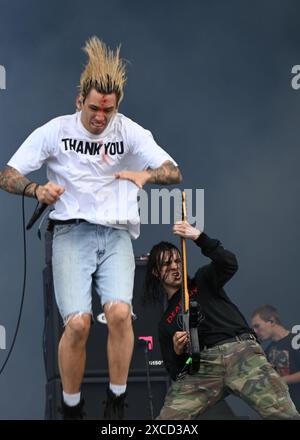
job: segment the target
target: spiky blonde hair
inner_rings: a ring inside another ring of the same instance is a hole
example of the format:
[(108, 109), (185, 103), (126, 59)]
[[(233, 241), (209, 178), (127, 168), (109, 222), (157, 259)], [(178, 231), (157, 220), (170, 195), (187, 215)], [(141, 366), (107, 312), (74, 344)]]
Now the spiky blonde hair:
[(120, 46), (118, 46), (115, 52), (105, 45), (105, 43), (98, 39), (98, 37), (94, 36), (87, 41), (83, 50), (88, 54), (88, 63), (80, 77), (80, 93), (83, 99), (84, 100), (92, 88), (94, 88), (100, 93), (107, 94), (116, 93), (117, 99), (117, 104), (119, 104), (123, 98), (124, 93), (123, 91), (126, 80), (126, 74), (125, 63), (119, 56), (120, 50)]

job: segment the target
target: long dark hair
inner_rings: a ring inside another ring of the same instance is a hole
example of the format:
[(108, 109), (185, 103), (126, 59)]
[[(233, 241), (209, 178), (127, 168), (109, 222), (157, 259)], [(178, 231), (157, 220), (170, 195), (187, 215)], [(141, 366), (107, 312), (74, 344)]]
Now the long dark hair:
[(162, 282), (159, 275), (161, 270), (162, 264), (165, 258), (165, 254), (172, 254), (174, 251), (180, 255), (180, 251), (174, 244), (167, 242), (163, 241), (155, 245), (154, 245), (150, 252), (149, 258), (148, 260), (145, 279), (144, 300), (146, 302), (156, 302), (162, 300), (161, 296), (162, 294)]

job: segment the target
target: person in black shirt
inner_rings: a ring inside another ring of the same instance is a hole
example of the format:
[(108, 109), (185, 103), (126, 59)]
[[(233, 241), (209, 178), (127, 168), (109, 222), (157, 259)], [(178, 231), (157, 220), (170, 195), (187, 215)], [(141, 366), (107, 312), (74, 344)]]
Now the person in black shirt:
[(198, 269), (193, 279), (189, 279), (189, 296), (198, 302), (200, 316), (198, 330), (201, 352), (200, 369), (195, 375), (188, 374), (186, 347), (189, 335), (182, 330), (181, 306), (182, 265), (180, 251), (172, 243), (162, 242), (153, 247), (149, 257), (146, 278), (146, 299), (159, 300), (163, 294), (167, 297), (168, 305), (159, 323), (159, 340), (165, 366), (174, 381), (169, 390), (158, 419), (194, 419), (225, 396), (232, 393), (241, 397), (264, 418), (283, 419), (300, 418), (289, 395), (287, 386), (267, 360), (261, 347), (257, 341), (256, 336), (237, 307), (228, 297), (223, 288), (236, 272), (238, 267), (235, 255), (224, 248), (218, 240), (209, 238), (207, 234), (198, 230), (186, 222), (179, 222), (172, 227), (174, 234), (194, 241), (205, 256), (211, 259), (211, 263)]
[(252, 315), (252, 325), (261, 341), (265, 341), (270, 340), (271, 342), (265, 350), (268, 359), (278, 373), (282, 378), (282, 380), (288, 384), (290, 395), (298, 411), (300, 411), (300, 350), (295, 348), (292, 340), (296, 337), (291, 332), (282, 325), (278, 311), (273, 305), (263, 305), (255, 310)]

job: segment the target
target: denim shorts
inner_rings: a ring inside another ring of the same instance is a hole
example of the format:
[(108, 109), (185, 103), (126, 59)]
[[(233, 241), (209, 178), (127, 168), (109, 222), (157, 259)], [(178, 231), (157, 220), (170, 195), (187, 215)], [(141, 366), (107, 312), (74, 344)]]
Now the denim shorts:
[(65, 324), (71, 315), (79, 313), (92, 313), (92, 285), (100, 297), (102, 306), (108, 302), (117, 301), (124, 302), (131, 306), (134, 278), (135, 264), (131, 239), (128, 231), (89, 223), (84, 222), (80, 223), (62, 224), (55, 225), (53, 235), (53, 255), (52, 259), (54, 288), (57, 305)]

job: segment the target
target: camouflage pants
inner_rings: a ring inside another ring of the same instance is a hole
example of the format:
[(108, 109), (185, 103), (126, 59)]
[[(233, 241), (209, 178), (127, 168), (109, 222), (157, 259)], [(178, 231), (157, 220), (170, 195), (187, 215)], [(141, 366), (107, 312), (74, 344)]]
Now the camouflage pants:
[(265, 419), (300, 419), (299, 415), (289, 395), (288, 388), (267, 360), (261, 347), (255, 340), (246, 340), (244, 341), (227, 343), (203, 350), (201, 354), (201, 360), (199, 372), (194, 375), (186, 375), (172, 384), (166, 396), (164, 405), (157, 419), (170, 420), (194, 419), (222, 398), (231, 393), (240, 397)]

